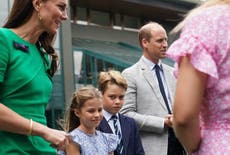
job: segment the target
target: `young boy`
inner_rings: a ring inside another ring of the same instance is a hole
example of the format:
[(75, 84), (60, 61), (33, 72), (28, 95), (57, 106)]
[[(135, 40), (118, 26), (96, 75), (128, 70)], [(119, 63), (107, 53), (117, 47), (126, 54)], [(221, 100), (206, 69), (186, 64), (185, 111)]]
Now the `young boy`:
[(100, 130), (103, 132), (109, 133), (113, 133), (117, 135), (120, 141), (114, 153), (116, 155), (143, 155), (145, 154), (143, 148), (140, 138), (139, 134), (139, 130), (134, 120), (134, 119), (128, 117), (121, 114), (119, 114), (119, 111), (122, 107), (124, 103), (124, 97), (127, 86), (126, 80), (124, 78), (118, 71), (111, 70), (107, 72), (101, 72), (99, 76), (98, 85), (98, 87), (101, 92), (103, 96), (103, 113), (104, 117), (98, 127), (98, 130)]

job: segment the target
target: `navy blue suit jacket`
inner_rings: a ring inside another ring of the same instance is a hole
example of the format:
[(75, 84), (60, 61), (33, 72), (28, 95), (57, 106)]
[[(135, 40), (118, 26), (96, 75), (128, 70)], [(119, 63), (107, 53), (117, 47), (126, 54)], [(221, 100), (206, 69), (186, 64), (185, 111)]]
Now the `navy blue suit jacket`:
[[(139, 130), (133, 118), (128, 117), (121, 114), (119, 114), (119, 119), (121, 127), (122, 133), (122, 137), (124, 149), (122, 153), (122, 155), (143, 155), (145, 154), (144, 151), (139, 134)], [(112, 130), (109, 125), (105, 118), (104, 117), (98, 127), (98, 131), (99, 130), (106, 133), (113, 133)], [(114, 154), (116, 155), (120, 155), (115, 150)]]

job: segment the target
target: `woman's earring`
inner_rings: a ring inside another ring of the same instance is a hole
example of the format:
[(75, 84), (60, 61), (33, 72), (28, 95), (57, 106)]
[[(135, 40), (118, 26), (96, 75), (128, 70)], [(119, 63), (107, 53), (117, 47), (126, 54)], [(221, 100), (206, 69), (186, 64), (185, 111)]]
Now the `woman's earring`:
[(39, 12), (38, 13), (38, 17), (39, 21), (42, 21), (42, 18)]

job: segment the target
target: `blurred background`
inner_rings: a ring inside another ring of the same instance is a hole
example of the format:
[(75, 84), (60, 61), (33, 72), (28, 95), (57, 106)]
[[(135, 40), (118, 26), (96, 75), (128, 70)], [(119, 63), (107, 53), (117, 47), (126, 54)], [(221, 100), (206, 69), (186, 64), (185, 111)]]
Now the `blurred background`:
[[(63, 117), (66, 105), (70, 103), (71, 96), (75, 89), (85, 85), (92, 85), (97, 87), (97, 80), (99, 72), (111, 69), (115, 69), (121, 71), (125, 68), (135, 63), (140, 57), (142, 53), (138, 40), (137, 31), (141, 26), (150, 21), (154, 21), (159, 23), (169, 32), (176, 24), (182, 20), (184, 15), (191, 9), (203, 2), (205, 0), (70, 0), (68, 10), (69, 19), (63, 23), (56, 37), (54, 45), (59, 54), (60, 60), (60, 66), (58, 71), (55, 75), (53, 80), (54, 86), (53, 93), (46, 111), (48, 126), (55, 128), (59, 128), (57, 121), (58, 120)], [(0, 2), (0, 25), (2, 26), (7, 17), (13, 2), (13, 0), (4, 0)], [(169, 44), (177, 38), (178, 34), (176, 35), (169, 35)], [(164, 63), (173, 66), (173, 61), (169, 59), (164, 59)]]

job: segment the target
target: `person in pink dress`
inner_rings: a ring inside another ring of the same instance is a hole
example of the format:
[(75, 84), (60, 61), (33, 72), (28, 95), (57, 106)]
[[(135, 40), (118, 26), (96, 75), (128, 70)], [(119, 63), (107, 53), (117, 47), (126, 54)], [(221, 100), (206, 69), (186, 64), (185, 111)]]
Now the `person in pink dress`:
[(167, 56), (175, 60), (175, 75), (178, 79), (174, 101), (174, 117), (173, 124), (177, 137), (186, 149), (187, 154), (200, 155), (230, 155), (230, 73), (230, 0), (209, 0), (198, 7), (190, 11), (186, 17), (172, 32), (181, 31), (179, 38), (171, 44), (167, 52)]

